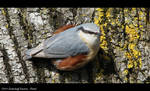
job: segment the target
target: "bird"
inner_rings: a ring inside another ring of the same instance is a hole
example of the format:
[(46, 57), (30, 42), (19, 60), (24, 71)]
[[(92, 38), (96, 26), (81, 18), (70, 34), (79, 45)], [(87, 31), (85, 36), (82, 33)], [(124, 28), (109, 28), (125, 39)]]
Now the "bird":
[(24, 54), (24, 60), (30, 60), (34, 58), (45, 58), (50, 59), (53, 65), (59, 70), (68, 71), (72, 71), (78, 69), (82, 67), (91, 61), (97, 54), (99, 50), (100, 46), (99, 47), (100, 41), (100, 36), (101, 34), (100, 29), (96, 24), (92, 23), (85, 23), (77, 26), (73, 25), (66, 25), (56, 30), (52, 36), (39, 44), (37, 47), (26, 50)]

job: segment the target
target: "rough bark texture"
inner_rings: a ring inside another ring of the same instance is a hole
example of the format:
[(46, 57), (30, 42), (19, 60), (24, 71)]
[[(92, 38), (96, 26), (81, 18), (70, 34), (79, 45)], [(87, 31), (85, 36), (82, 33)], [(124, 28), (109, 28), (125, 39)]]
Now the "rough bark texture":
[[(149, 9), (137, 8), (136, 7), (135, 11), (131, 9), (117, 8), (105, 8), (101, 9), (91, 8), (1, 8), (0, 11), (0, 83), (128, 83), (137, 83), (150, 82), (150, 39), (149, 16)], [(83, 68), (71, 72), (67, 72), (59, 71), (52, 66), (49, 60), (43, 60), (37, 59), (33, 61), (23, 60), (24, 51), (30, 48), (35, 47), (45, 39), (51, 36), (56, 29), (64, 25), (69, 24), (79, 24), (86, 23), (89, 22), (93, 22), (100, 26), (101, 31), (103, 35), (101, 38), (100, 50), (97, 57), (91, 62)], [(135, 25), (133, 29), (131, 24)], [(137, 17), (135, 21), (134, 20), (135, 17)], [(142, 11), (143, 15), (140, 14)]]

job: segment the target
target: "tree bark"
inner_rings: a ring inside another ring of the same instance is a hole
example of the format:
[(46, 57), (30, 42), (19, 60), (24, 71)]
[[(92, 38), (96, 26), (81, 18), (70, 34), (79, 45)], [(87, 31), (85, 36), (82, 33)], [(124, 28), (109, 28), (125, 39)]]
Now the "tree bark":
[[(150, 36), (149, 23), (146, 22), (146, 17), (149, 12), (145, 11), (148, 9), (138, 8), (134, 9), (114, 8), (103, 8), (102, 10), (95, 8), (1, 8), (0, 11), (0, 83), (138, 83), (149, 82), (150, 80)], [(47, 38), (51, 37), (54, 31), (58, 28), (64, 25), (69, 24), (73, 24), (78, 25), (84, 23), (88, 23), (93, 22), (100, 26), (101, 31), (103, 35), (100, 37), (101, 41), (100, 47), (101, 47), (99, 52), (95, 59), (84, 67), (74, 71), (68, 72), (60, 71), (56, 69), (51, 65), (50, 60), (37, 59), (33, 61), (23, 60), (24, 51), (31, 48), (36, 46)], [(135, 25), (133, 29), (131, 25)]]

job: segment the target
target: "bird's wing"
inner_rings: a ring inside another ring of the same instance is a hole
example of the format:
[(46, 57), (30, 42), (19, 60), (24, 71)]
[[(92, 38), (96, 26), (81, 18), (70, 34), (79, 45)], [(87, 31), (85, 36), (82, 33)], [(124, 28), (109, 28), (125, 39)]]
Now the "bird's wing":
[[(42, 43), (36, 47), (25, 51), (25, 54), (23, 58), (26, 59), (24, 60), (30, 59), (34, 57), (35, 58), (46, 58), (46, 57), (43, 51), (43, 44), (45, 43)], [(65, 26), (58, 28), (54, 33), (54, 35), (58, 34), (67, 30), (71, 28), (75, 27), (75, 25), (65, 25)]]
[(63, 58), (71, 56), (75, 56), (79, 54), (85, 54), (89, 52), (89, 48), (86, 45), (80, 38), (78, 34), (74, 31), (67, 30), (63, 32), (55, 35), (48, 39), (44, 42), (44, 52), (46, 56), (46, 57), (51, 58)]

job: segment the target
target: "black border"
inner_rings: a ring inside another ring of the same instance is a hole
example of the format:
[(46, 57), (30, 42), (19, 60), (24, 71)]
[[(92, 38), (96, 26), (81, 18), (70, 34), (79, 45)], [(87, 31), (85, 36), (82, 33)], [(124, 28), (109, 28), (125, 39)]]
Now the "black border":
[[(81, 1), (77, 0), (0, 0), (0, 7), (150, 7), (150, 1), (142, 0), (79, 0)], [(8, 91), (3, 89), (7, 88), (26, 88), (30, 91), (43, 91), (55, 89), (59, 89), (64, 88), (64, 90), (75, 90), (79, 88), (83, 89), (87, 89), (91, 88), (94, 90), (113, 90), (120, 89), (118, 90), (132, 89), (139, 88), (143, 90), (145, 89), (143, 88), (150, 88), (150, 85), (148, 84), (114, 84), (88, 84), (80, 84), (82, 83), (76, 84), (62, 84), (64, 83), (58, 84), (52, 84), (42, 83), (34, 84), (36, 83), (18, 84), (20, 83), (14, 84), (10, 83), (6, 84), (2, 84), (1, 82), (0, 86), (0, 90), (3, 91)], [(34, 88), (37, 90), (30, 90), (30, 88)], [(21, 91), (23, 90), (18, 90)]]
[[(116, 90), (114, 91), (119, 90), (126, 90), (128, 89), (132, 91), (132, 90), (136, 91), (134, 90), (140, 89), (144, 90), (144, 88), (149, 89), (150, 89), (150, 85), (148, 84), (126, 84), (128, 83), (122, 84), (105, 84), (107, 83), (103, 84), (80, 84), (82, 83), (78, 84), (61, 84), (63, 83), (59, 84), (49, 84), (45, 83), (41, 84), (43, 83), (35, 84), (36, 83), (32, 84), (34, 83), (30, 84), (0, 84), (0, 91), (50, 91), (48, 90), (55, 91), (52, 89), (58, 89), (66, 91), (67, 89), (67, 91), (71, 90), (69, 91), (75, 90), (77, 91), (78, 89), (86, 91), (87, 90), (93, 90), (91, 91), (98, 90), (102, 91), (105, 90), (110, 90), (108, 91)], [(26, 90), (21, 90), (24, 89)]]
[(0, 0), (0, 7), (150, 7), (149, 2), (150, 4), (150, 0)]

